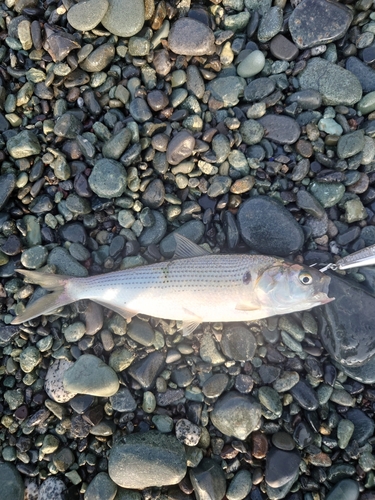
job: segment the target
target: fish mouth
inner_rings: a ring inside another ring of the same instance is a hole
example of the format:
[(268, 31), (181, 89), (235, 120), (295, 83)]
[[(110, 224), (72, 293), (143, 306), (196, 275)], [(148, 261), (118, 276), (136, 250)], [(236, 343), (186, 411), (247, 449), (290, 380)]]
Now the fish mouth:
[(336, 299), (328, 297), (327, 293), (323, 292), (320, 292), (314, 295), (314, 299), (322, 305), (326, 304)]
[(327, 276), (323, 276), (321, 280), (321, 284), (320, 291), (314, 295), (314, 299), (316, 300), (322, 305), (326, 304), (336, 299), (328, 297), (329, 287), (329, 286), (331, 279)]

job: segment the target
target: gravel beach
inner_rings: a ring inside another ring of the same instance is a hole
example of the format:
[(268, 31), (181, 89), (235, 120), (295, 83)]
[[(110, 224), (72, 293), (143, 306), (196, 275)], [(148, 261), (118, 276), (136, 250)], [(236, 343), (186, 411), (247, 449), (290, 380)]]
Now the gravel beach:
[(18, 326), (10, 322), (45, 291), (16, 275), (17, 268), (81, 277), (98, 275), (172, 258), (177, 232), (214, 253), (254, 253), (281, 256), (297, 263), (324, 265), (375, 243), (375, 0), (80, 0), (3, 0), (0, 11), (0, 500), (375, 500), (375, 267), (328, 273), (332, 278), (329, 294), (335, 301), (308, 311), (246, 323), (206, 323), (184, 338), (178, 322), (140, 316), (127, 323), (121, 316), (91, 301), (81, 301)]

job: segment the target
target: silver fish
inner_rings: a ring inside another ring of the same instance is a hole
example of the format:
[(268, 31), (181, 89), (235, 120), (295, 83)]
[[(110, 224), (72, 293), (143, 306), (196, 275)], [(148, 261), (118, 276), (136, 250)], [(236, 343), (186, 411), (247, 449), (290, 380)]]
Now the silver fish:
[(308, 267), (287, 262), (280, 258), (258, 255), (220, 255), (210, 254), (181, 235), (176, 235), (176, 252), (173, 260), (87, 278), (76, 278), (30, 271), (17, 270), (29, 280), (53, 292), (42, 297), (27, 307), (25, 311), (13, 320), (11, 324), (19, 324), (81, 299), (90, 299), (116, 312), (128, 320), (139, 313), (165, 319), (183, 321), (183, 335), (191, 334), (201, 322), (249, 321), (304, 310), (335, 300), (327, 296), (330, 279), (319, 271)]

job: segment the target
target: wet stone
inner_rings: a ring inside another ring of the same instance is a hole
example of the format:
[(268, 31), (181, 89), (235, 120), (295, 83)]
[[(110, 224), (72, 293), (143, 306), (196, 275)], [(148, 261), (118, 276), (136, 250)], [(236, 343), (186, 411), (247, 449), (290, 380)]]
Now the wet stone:
[(276, 84), (271, 78), (261, 77), (254, 80), (248, 84), (244, 91), (244, 96), (245, 100), (250, 101), (248, 102), (260, 101), (270, 94), (275, 90)]
[(301, 248), (304, 242), (304, 236), (300, 226), (296, 222), (292, 215), (278, 202), (272, 199), (260, 196), (248, 200), (241, 204), (240, 208), (237, 215), (237, 220), (241, 236), (248, 246), (262, 254), (285, 256), (297, 251)]
[(165, 195), (165, 190), (163, 182), (159, 179), (155, 179), (149, 184), (143, 194), (142, 199), (143, 204), (151, 209), (155, 209), (161, 206), (163, 203)]
[(302, 209), (307, 213), (312, 216), (320, 219), (325, 216), (325, 211), (323, 207), (316, 198), (306, 191), (300, 190), (297, 194), (297, 206)]
[(132, 100), (129, 110), (134, 120), (140, 123), (144, 123), (152, 118), (152, 113), (145, 100), (141, 98), (136, 98)]
[(237, 72), (238, 76), (245, 78), (249, 78), (258, 74), (262, 71), (265, 65), (265, 57), (263, 53), (259, 50), (254, 50), (249, 54), (241, 61), (237, 67)]
[(297, 384), (292, 387), (290, 391), (293, 397), (300, 406), (306, 410), (311, 411), (316, 410), (319, 405), (319, 401), (315, 392), (308, 383), (301, 379)]
[(82, 124), (80, 120), (72, 113), (67, 112), (57, 119), (54, 129), (54, 132), (57, 136), (62, 137), (69, 139), (76, 139), (77, 135), (81, 133), (82, 129)]
[(126, 437), (126, 442), (118, 441), (112, 448), (109, 456), (108, 469), (109, 475), (115, 483), (124, 488), (136, 489), (140, 490), (150, 487), (165, 486), (179, 483), (186, 473), (186, 459), (184, 447), (174, 436), (163, 434), (156, 431), (150, 431), (130, 435)]
[(310, 186), (310, 190), (312, 195), (318, 200), (324, 208), (329, 208), (334, 206), (340, 201), (343, 196), (345, 192), (345, 186), (340, 183), (322, 183), (313, 181)]
[(106, 472), (99, 472), (92, 480), (89, 484), (85, 493), (86, 498), (109, 500), (114, 499), (116, 495), (117, 489), (116, 485), (110, 478)]
[(128, 369), (129, 375), (133, 378), (140, 384), (142, 388), (146, 389), (150, 389), (154, 384), (157, 377), (163, 369), (165, 361), (163, 354), (160, 352), (155, 351), (147, 356), (141, 360), (137, 361), (131, 365)]
[(364, 93), (375, 91), (375, 70), (366, 64), (356, 57), (352, 56), (352, 57), (347, 58), (345, 68), (350, 71), (357, 77), (361, 84)]
[(105, 143), (102, 149), (102, 153), (104, 157), (109, 158), (114, 160), (118, 160), (124, 152), (128, 146), (131, 140), (131, 134), (130, 129), (124, 128)]
[(155, 341), (155, 335), (154, 331), (148, 322), (140, 320), (139, 318), (133, 318), (128, 326), (127, 330), (127, 334), (131, 339), (140, 344), (144, 346), (148, 346), (152, 345)]
[(363, 150), (365, 143), (365, 138), (363, 129), (353, 132), (341, 136), (338, 142), (337, 147), (337, 154), (340, 159), (345, 159), (353, 156)]
[(25, 490), (24, 483), (20, 474), (14, 465), (6, 462), (0, 464), (0, 477), (2, 492), (1, 491), (2, 499), (7, 500), (24, 500), (24, 492)]
[(346, 105), (350, 106), (358, 102), (362, 96), (362, 89), (361, 84), (357, 77), (351, 72), (341, 67), (323, 59), (317, 57), (309, 60), (306, 67), (299, 75), (299, 82), (302, 90), (311, 89), (318, 91), (322, 96), (324, 105)]
[(301, 133), (300, 127), (297, 122), (292, 118), (282, 115), (266, 115), (259, 119), (259, 123), (262, 125), (265, 130), (265, 137), (270, 140), (278, 144), (294, 144), (298, 139)]
[(278, 59), (282, 60), (291, 61), (295, 59), (298, 55), (299, 51), (295, 44), (288, 40), (284, 35), (278, 34), (271, 40), (270, 46), (270, 50), (273, 56)]
[(227, 375), (223, 373), (215, 374), (211, 377), (203, 384), (202, 389), (203, 394), (207, 397), (215, 398), (220, 396), (226, 388), (229, 380)]
[(301, 49), (312, 47), (334, 41), (340, 38), (345, 34), (349, 27), (353, 17), (352, 13), (346, 6), (325, 0), (303, 0), (293, 11), (289, 19), (289, 29), (294, 42)]
[(295, 447), (295, 443), (291, 435), (286, 432), (276, 432), (276, 433), (272, 435), (272, 442), (274, 446), (281, 450), (288, 451), (292, 451)]
[(239, 439), (244, 439), (258, 426), (261, 415), (261, 406), (251, 396), (243, 396), (233, 391), (225, 395), (216, 402), (214, 409), (210, 414), (211, 420), (214, 426), (221, 432), (226, 435), (235, 437)]
[(194, 19), (184, 17), (174, 22), (168, 36), (168, 44), (170, 49), (177, 54), (199, 56), (213, 54), (215, 50), (214, 35), (211, 29), (207, 26)]
[(358, 484), (356, 481), (349, 479), (343, 479), (336, 484), (328, 494), (326, 497), (326, 500), (357, 500), (359, 497), (359, 489)]
[(5, 174), (0, 176), (0, 210), (4, 209), (3, 208), (6, 204), (8, 200), (16, 185), (16, 176), (12, 173), (7, 173)]
[(278, 488), (283, 486), (292, 480), (297, 476), (301, 459), (300, 454), (296, 451), (286, 451), (276, 448), (272, 448), (267, 455), (265, 478), (267, 485), (268, 485), (274, 488)]
[(176, 438), (181, 442), (187, 446), (196, 446), (200, 440), (201, 434), (201, 428), (197, 425), (194, 424), (190, 421), (186, 419), (181, 419), (176, 422), (175, 428)]
[(307, 89), (306, 90), (302, 90), (295, 92), (289, 96), (288, 96), (286, 100), (286, 104), (297, 103), (299, 107), (305, 110), (313, 110), (317, 109), (321, 106), (322, 102), (322, 96), (317, 90)]
[(252, 484), (252, 480), (250, 472), (244, 469), (237, 472), (234, 477), (231, 481), (226, 493), (226, 497), (230, 500), (243, 500), (249, 493), (251, 489)]
[(62, 247), (55, 247), (49, 254), (46, 262), (50, 265), (55, 265), (56, 267), (57, 273), (65, 275), (80, 277), (86, 277), (88, 273), (87, 269), (72, 257), (66, 249)]
[(128, 388), (121, 387), (115, 394), (110, 397), (110, 402), (113, 410), (121, 412), (130, 412), (135, 411), (137, 407), (137, 403), (134, 399), (131, 393)]

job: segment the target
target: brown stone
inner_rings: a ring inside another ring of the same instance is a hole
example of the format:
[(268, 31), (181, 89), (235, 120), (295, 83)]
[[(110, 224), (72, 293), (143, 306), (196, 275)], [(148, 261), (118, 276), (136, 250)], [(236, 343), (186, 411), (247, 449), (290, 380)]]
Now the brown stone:
[(270, 50), (273, 56), (278, 59), (289, 61), (296, 59), (299, 53), (299, 51), (295, 44), (289, 40), (284, 36), (278, 33), (272, 40), (270, 44)]
[(265, 435), (259, 431), (255, 431), (251, 436), (251, 453), (253, 457), (257, 459), (261, 459), (265, 458), (266, 455), (268, 450), (268, 441)]

